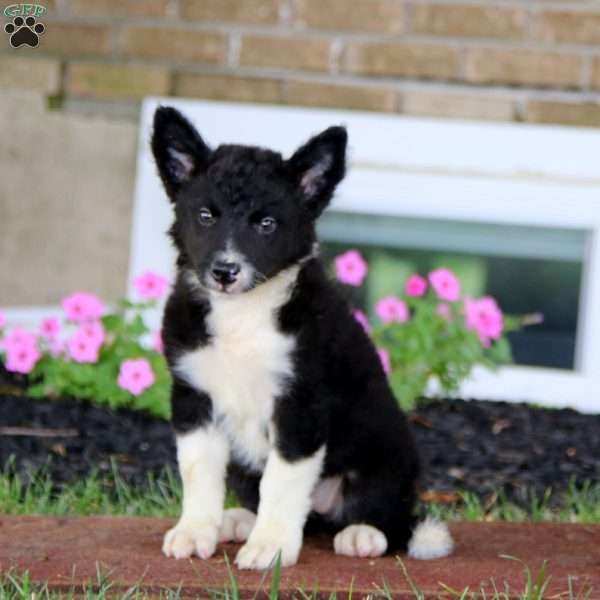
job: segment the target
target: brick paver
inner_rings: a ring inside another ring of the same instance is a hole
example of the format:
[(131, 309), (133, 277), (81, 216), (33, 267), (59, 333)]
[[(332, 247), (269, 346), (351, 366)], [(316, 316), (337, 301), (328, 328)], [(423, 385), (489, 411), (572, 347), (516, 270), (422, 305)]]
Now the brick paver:
[[(186, 595), (207, 596), (207, 591), (222, 588), (230, 582), (224, 555), (232, 561), (238, 546), (231, 544), (221, 546), (215, 557), (208, 561), (167, 559), (160, 552), (163, 533), (172, 524), (169, 520), (145, 518), (112, 518), (108, 517), (68, 518), (25, 516), (0, 516), (0, 572), (12, 567), (29, 571), (35, 581), (49, 581), (52, 587), (64, 589), (96, 580), (98, 567), (118, 585), (126, 587), (140, 580), (146, 590), (157, 592), (163, 588), (181, 586)], [(566, 592), (570, 575), (577, 590), (586, 582), (595, 588), (590, 598), (600, 598), (600, 526), (548, 524), (476, 523), (456, 523), (451, 526), (457, 545), (455, 553), (449, 558), (432, 561), (404, 560), (412, 578), (428, 597), (435, 597), (441, 590), (440, 583), (462, 590), (468, 585), (473, 592), (484, 586), (488, 594), (492, 589), (491, 577), (500, 590), (507, 582), (515, 593), (523, 590), (525, 583), (522, 565), (499, 557), (504, 554), (520, 558), (536, 571), (544, 559), (549, 559), (552, 578), (546, 597)], [(307, 539), (298, 565), (284, 570), (281, 583), (282, 595), (289, 597), (299, 588), (309, 591), (318, 588), (324, 598), (332, 591), (344, 592), (352, 588), (357, 598), (374, 591), (386, 583), (397, 598), (414, 598), (394, 556), (376, 559), (351, 559), (334, 555), (330, 538)], [(252, 596), (261, 582), (262, 574), (234, 569), (245, 596)]]

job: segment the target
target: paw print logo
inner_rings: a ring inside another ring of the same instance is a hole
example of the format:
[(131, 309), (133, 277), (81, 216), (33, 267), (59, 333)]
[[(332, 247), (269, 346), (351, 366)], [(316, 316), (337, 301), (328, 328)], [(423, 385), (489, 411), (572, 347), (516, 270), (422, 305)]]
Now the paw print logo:
[(22, 16), (18, 16), (13, 19), (12, 23), (7, 23), (4, 28), (5, 32), (10, 35), (10, 43), (12, 47), (17, 48), (23, 45), (29, 46), (33, 48), (37, 46), (39, 42), (39, 36), (45, 32), (45, 26), (41, 23), (36, 21), (35, 17), (29, 15), (25, 20)]

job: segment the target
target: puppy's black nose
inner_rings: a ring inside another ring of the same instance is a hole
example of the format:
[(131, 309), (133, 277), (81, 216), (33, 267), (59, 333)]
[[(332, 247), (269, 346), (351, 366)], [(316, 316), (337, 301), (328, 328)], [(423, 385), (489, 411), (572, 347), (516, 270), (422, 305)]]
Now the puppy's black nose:
[(241, 269), (240, 265), (238, 263), (234, 263), (221, 261), (215, 261), (212, 266), (211, 273), (213, 278), (219, 283), (226, 285), (230, 284), (236, 281), (238, 275)]

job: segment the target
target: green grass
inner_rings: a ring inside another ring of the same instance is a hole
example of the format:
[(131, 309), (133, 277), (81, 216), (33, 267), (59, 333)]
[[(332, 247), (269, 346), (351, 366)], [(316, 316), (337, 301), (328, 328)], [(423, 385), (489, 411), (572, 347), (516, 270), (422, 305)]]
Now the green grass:
[(422, 510), (426, 513), (442, 520), (477, 521), (543, 522), (600, 524), (600, 483), (583, 482), (580, 486), (573, 479), (565, 491), (554, 493), (549, 489), (541, 498), (535, 494), (529, 494), (529, 503), (523, 507), (510, 501), (502, 494), (494, 494), (484, 499), (473, 493), (460, 493), (461, 501), (449, 505), (429, 504)]
[[(118, 589), (110, 579), (110, 574), (103, 573), (98, 569), (95, 580), (91, 580), (80, 589), (73, 587), (68, 592), (55, 592), (50, 590), (47, 584), (33, 582), (27, 572), (19, 573), (12, 571), (0, 575), (0, 600), (73, 600), (81, 598), (88, 600), (105, 600), (116, 598), (123, 600), (179, 600), (181, 596), (180, 589), (163, 589), (150, 595), (143, 590), (143, 580), (138, 581), (126, 590)], [(544, 561), (535, 574), (525, 562), (510, 556), (504, 556), (501, 558), (520, 562), (523, 567), (523, 583), (521, 588), (511, 588), (505, 583), (499, 587), (493, 578), (481, 583), (479, 589), (471, 589), (467, 587), (461, 590), (454, 589), (441, 582), (438, 597), (456, 600), (544, 600), (552, 578), (548, 562)], [(220, 590), (208, 589), (198, 598), (216, 600), (241, 600), (241, 592), (237, 579), (228, 562), (229, 584)], [(264, 590), (267, 578), (271, 576), (267, 594), (269, 600), (277, 600), (279, 596), (281, 577), (281, 564), (278, 558), (270, 571), (266, 571), (257, 589)], [(567, 593), (560, 596), (564, 600), (589, 600), (594, 589), (586, 582), (577, 582), (569, 576)], [(425, 600), (425, 594), (411, 577), (406, 566), (401, 560), (397, 558), (399, 568), (415, 600)], [(393, 592), (385, 580), (381, 586), (374, 585), (373, 590), (368, 596), (374, 600), (392, 600)], [(317, 600), (319, 590), (307, 591), (299, 587), (293, 597), (299, 600)], [(341, 595), (351, 600), (353, 596), (351, 589)], [(337, 600), (337, 594), (333, 591), (327, 600)], [(257, 599), (257, 593), (252, 600)]]
[[(181, 486), (178, 476), (166, 468), (159, 477), (149, 476), (142, 486), (133, 486), (124, 482), (115, 467), (108, 475), (91, 475), (81, 480), (58, 487), (54, 486), (47, 472), (43, 468), (25, 482), (15, 474), (13, 463), (9, 463), (0, 476), (0, 511), (8, 514), (91, 515), (108, 515), (178, 517), (181, 498)], [(557, 494), (546, 493), (542, 498), (531, 494), (529, 504), (525, 509), (508, 500), (501, 494), (483, 499), (472, 493), (461, 493), (461, 500), (452, 504), (429, 504), (420, 506), (420, 511), (443, 520), (540, 522), (600, 523), (600, 483), (593, 484), (589, 482), (577, 485), (573, 481), (565, 492)], [(234, 498), (228, 498), (228, 506), (235, 505)]]

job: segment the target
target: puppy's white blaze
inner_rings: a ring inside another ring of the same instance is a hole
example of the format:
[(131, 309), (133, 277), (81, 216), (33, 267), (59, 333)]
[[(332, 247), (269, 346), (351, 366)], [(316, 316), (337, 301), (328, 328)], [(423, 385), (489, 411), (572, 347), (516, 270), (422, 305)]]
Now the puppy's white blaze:
[(182, 355), (174, 369), (194, 387), (210, 395), (216, 422), (225, 433), (231, 445), (232, 452), (237, 460), (259, 471), (264, 467), (270, 447), (266, 432), (272, 416), (274, 399), (284, 392), (285, 381), (292, 373), (291, 353), (294, 347), (294, 337), (281, 334), (276, 325), (276, 312), (289, 298), (300, 267), (293, 266), (248, 292), (211, 298), (211, 309), (206, 320), (211, 339), (208, 345)]
[(256, 524), (246, 544), (240, 551), (236, 559), (239, 568), (259, 569), (267, 568), (280, 550), (283, 565), (288, 566), (296, 563), (301, 549), (303, 528), (311, 506), (311, 494), (319, 478), (322, 469), (325, 452), (324, 446), (309, 458), (290, 462), (281, 457), (276, 450), (271, 451), (260, 484), (260, 501)]
[(426, 520), (418, 524), (408, 545), (408, 553), (410, 557), (417, 559), (426, 560), (446, 557), (451, 554), (454, 548), (454, 543), (448, 527), (445, 523), (440, 522), (433, 519), (427, 518)]
[(236, 293), (241, 293), (251, 287), (255, 277), (255, 269), (247, 259), (245, 255), (238, 251), (231, 240), (228, 240), (224, 251), (218, 253), (215, 257), (225, 262), (232, 263), (236, 263), (240, 265), (240, 271), (236, 282), (228, 287), (229, 294)]
[(229, 459), (229, 451), (227, 442), (223, 434), (211, 426), (190, 433), (177, 435), (176, 439), (178, 463), (183, 484), (183, 506), (181, 522), (209, 522), (219, 528), (223, 515), (223, 506), (225, 494), (225, 479), (226, 469)]

